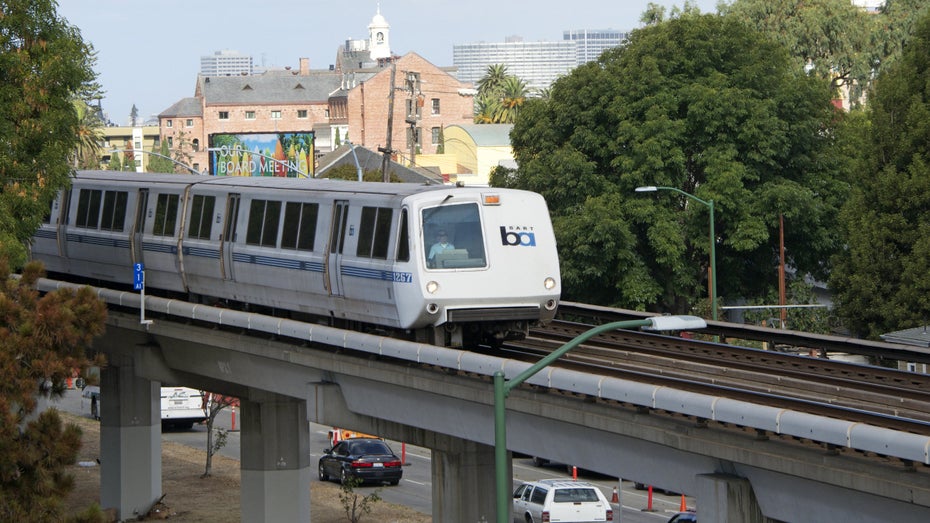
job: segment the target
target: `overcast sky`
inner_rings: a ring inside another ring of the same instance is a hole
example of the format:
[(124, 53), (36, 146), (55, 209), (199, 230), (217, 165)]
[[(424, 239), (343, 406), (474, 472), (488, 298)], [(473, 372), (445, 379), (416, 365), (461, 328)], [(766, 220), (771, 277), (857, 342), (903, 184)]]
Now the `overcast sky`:
[[(348, 39), (363, 39), (368, 37), (368, 25), (379, 8), (390, 26), (390, 46), (396, 55), (416, 52), (437, 66), (452, 66), (452, 45), (480, 42), (503, 42), (506, 37), (519, 34), (526, 41), (560, 41), (564, 30), (580, 29), (614, 29), (625, 31), (639, 27), (638, 20), (650, 0), (471, 0), (467, 2), (447, 0), (317, 1), (299, 2), (292, 0), (161, 0), (156, 2), (140, 0), (59, 0), (59, 14), (81, 31), (83, 38), (96, 48), (98, 80), (106, 92), (102, 105), (114, 123), (125, 125), (134, 103), (143, 119), (160, 113), (182, 98), (193, 96), (201, 57), (227, 48), (252, 56), (256, 65), (297, 68), (301, 57), (310, 58), (311, 69), (324, 69), (335, 62), (336, 49)], [(716, 0), (696, 0), (702, 12), (716, 12)], [(669, 8), (683, 5), (683, 0), (652, 0)]]

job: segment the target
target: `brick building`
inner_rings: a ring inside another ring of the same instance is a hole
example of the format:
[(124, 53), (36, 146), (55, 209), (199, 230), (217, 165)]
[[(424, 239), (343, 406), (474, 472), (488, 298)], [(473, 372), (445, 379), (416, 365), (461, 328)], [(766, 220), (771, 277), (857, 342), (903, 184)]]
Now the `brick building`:
[[(467, 124), (473, 121), (473, 90), (471, 84), (460, 82), (447, 71), (434, 65), (413, 52), (399, 57), (389, 52), (389, 26), (379, 12), (369, 26), (369, 39), (349, 41), (337, 51), (337, 63), (328, 70), (311, 70), (308, 58), (301, 58), (298, 71), (288, 68), (250, 75), (198, 76), (193, 97), (183, 99), (159, 114), (160, 134), (172, 150), (180, 149), (189, 156), (191, 166), (198, 171), (214, 172), (209, 151), (217, 136), (253, 133), (313, 133), (312, 158), (333, 150), (339, 141), (351, 140), (355, 145), (375, 150), (388, 146), (388, 126), (391, 121), (390, 147), (397, 161), (416, 165), (416, 155), (435, 153), (442, 127), (453, 124)], [(393, 118), (388, 117), (393, 93)], [(394, 90), (390, 87), (393, 70)], [(312, 176), (312, 159), (308, 169)]]

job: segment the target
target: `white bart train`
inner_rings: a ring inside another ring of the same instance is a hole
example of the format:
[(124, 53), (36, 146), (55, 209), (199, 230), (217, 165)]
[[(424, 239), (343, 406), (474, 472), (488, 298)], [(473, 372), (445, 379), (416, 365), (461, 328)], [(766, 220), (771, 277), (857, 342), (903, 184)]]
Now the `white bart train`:
[[(264, 307), (335, 326), (391, 334), (438, 345), (466, 347), (524, 336), (530, 323), (553, 319), (560, 297), (559, 265), (554, 235), (545, 201), (536, 193), (508, 189), (259, 177), (223, 177), (95, 171), (78, 171), (71, 186), (52, 203), (48, 218), (34, 236), (31, 248), (32, 257), (43, 262), (50, 273), (121, 284), (132, 284), (135, 264), (144, 264), (145, 289), (155, 289), (205, 303), (228, 302), (237, 306)], [(442, 231), (448, 236), (443, 250), (432, 246)]]

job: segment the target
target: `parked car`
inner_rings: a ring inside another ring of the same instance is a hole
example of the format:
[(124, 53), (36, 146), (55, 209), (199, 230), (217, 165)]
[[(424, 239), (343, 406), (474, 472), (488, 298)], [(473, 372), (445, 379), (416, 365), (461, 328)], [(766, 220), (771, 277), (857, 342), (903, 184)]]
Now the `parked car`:
[(696, 512), (692, 511), (687, 511), (685, 512), (680, 512), (674, 515), (669, 519), (667, 523), (694, 523), (698, 522)]
[(554, 521), (565, 523), (582, 522), (600, 522), (613, 521), (613, 510), (608, 500), (597, 487), (590, 483), (560, 479), (547, 479), (520, 485), (513, 493), (513, 516), (516, 523), (540, 523)]
[(334, 447), (325, 449), (318, 466), (320, 481), (327, 481), (334, 478), (344, 484), (351, 478), (356, 478), (362, 483), (387, 483), (391, 485), (397, 485), (402, 478), (403, 473), (401, 459), (395, 455), (386, 442), (378, 438), (350, 438), (340, 442)]

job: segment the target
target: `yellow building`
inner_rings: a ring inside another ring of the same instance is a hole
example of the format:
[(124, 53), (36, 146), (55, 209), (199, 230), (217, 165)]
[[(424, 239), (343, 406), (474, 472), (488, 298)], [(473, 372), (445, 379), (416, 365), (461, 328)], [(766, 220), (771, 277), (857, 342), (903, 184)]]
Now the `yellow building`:
[[(455, 156), (458, 171), (454, 174), (443, 172), (443, 175), (449, 174), (449, 182), (462, 182), (468, 185), (487, 185), (491, 170), (500, 165), (515, 167), (514, 158), (509, 136), (513, 124), (453, 124), (443, 128), (445, 154)], [(418, 164), (425, 165), (423, 161), (418, 160)]]
[(160, 139), (159, 128), (156, 124), (152, 126), (140, 126), (136, 127), (126, 126), (104, 127), (102, 131), (103, 138), (99, 152), (102, 169), (106, 169), (113, 153), (117, 152), (122, 160), (126, 157), (126, 150), (132, 150), (137, 172), (145, 172), (148, 164), (151, 159), (151, 155), (147, 154), (160, 147)]

